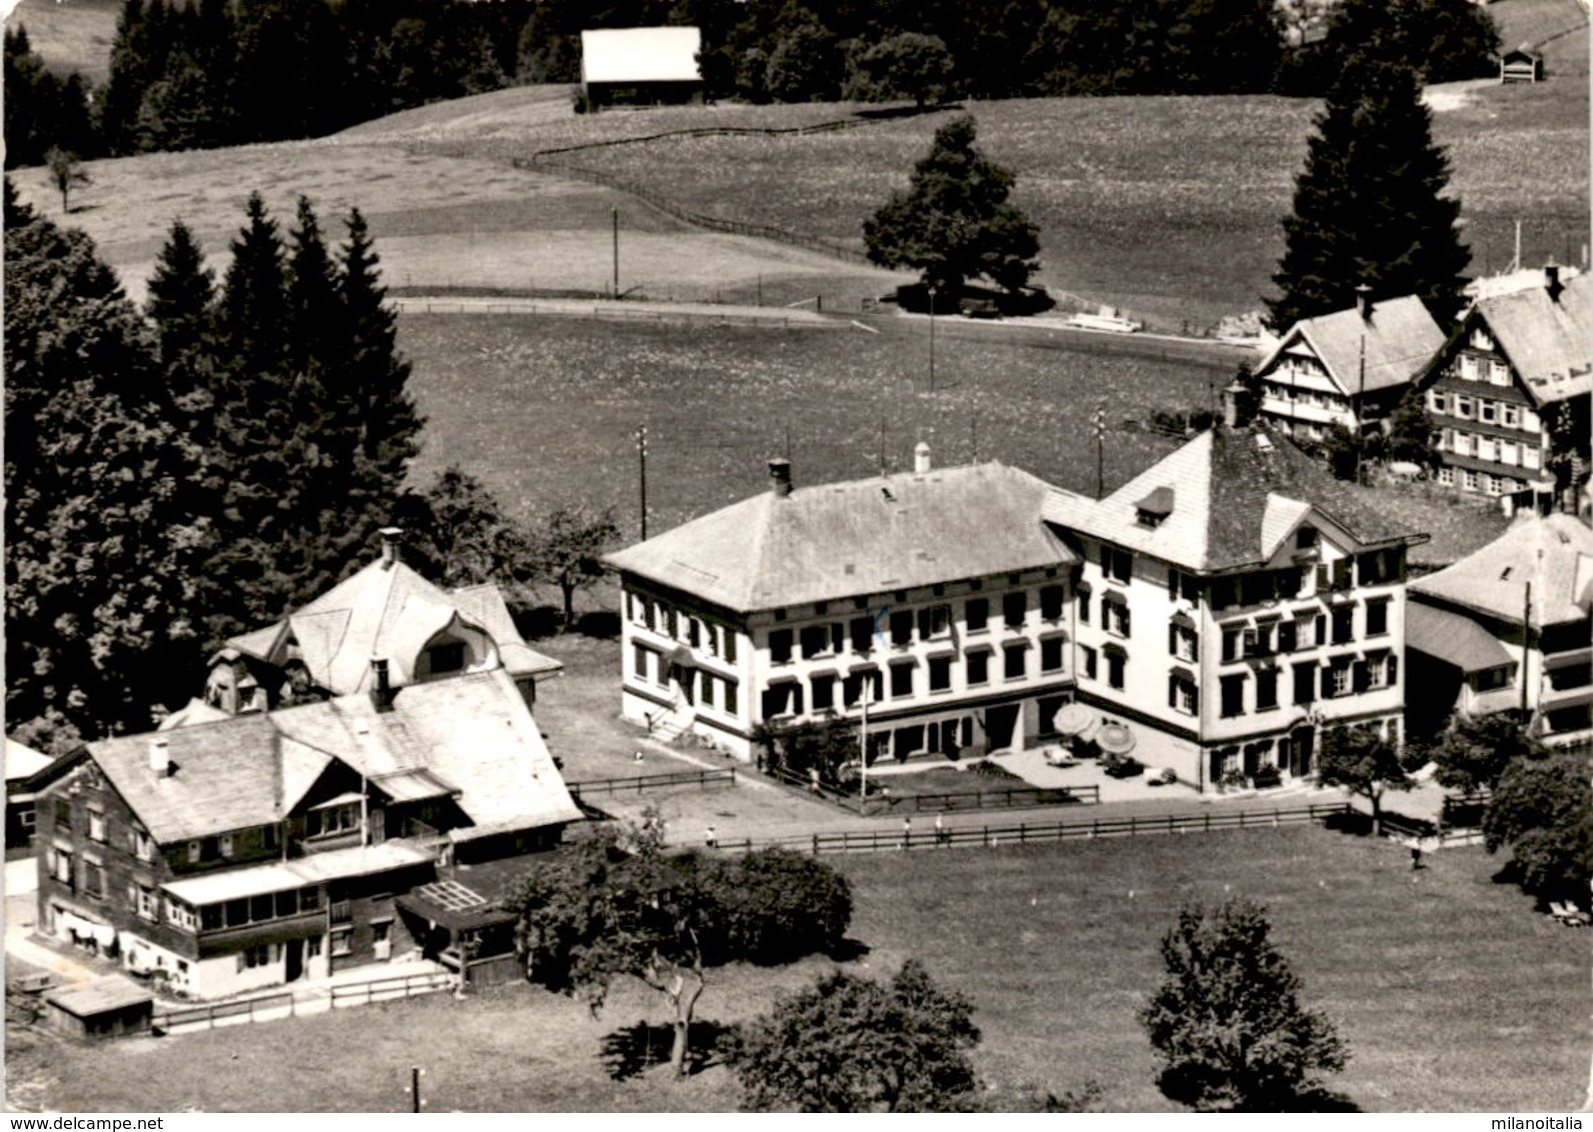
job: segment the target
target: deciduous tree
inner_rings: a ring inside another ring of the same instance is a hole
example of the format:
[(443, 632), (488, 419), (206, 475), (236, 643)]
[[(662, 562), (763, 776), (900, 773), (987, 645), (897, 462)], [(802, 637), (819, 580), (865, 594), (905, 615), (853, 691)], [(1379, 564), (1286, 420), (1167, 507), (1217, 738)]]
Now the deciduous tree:
[(975, 147), (977, 128), (972, 117), (963, 116), (937, 130), (931, 152), (915, 166), (908, 193), (898, 193), (863, 225), (869, 259), (887, 268), (909, 267), (921, 270), (923, 283), (954, 299), (968, 279), (983, 276), (1010, 291), (1019, 291), (1038, 268), (1038, 229), (1009, 201), (1014, 175), (991, 161)]
[(71, 213), (70, 194), (73, 187), (92, 183), (92, 178), (82, 167), (77, 155), (52, 145), (45, 153), (45, 160), (51, 183), (61, 196), (63, 213)]
[(1572, 899), (1579, 903), (1586, 901), (1593, 862), (1593, 789), (1587, 757), (1574, 754), (1556, 753), (1515, 759), (1503, 771), (1483, 815), (1483, 832), (1489, 853), (1508, 846), (1512, 856), (1512, 865), (1524, 889), (1545, 899)]
[(751, 1111), (794, 1110), (806, 1112), (909, 1112), (954, 1111), (968, 1106), (981, 1085), (968, 1055), (981, 1037), (972, 1020), (972, 1003), (963, 995), (937, 987), (919, 961), (909, 958), (887, 985), (840, 970), (821, 978), (813, 988), (779, 1000), (773, 1011), (743, 1026), (729, 1059), (745, 1093), (744, 1107)]
[(858, 59), (858, 68), (865, 81), (860, 92), (869, 100), (887, 100), (905, 97), (912, 99), (921, 111), (929, 102), (939, 103), (947, 97), (953, 80), (954, 60), (945, 43), (939, 37), (904, 31), (868, 47)]
[(1518, 759), (1540, 757), (1546, 752), (1541, 744), (1530, 735), (1516, 712), (1506, 711), (1473, 718), (1457, 714), (1429, 749), (1428, 754), (1436, 765), (1436, 780), (1445, 787), (1466, 792), (1494, 789), (1509, 766)]
[(1416, 756), (1405, 756), (1395, 744), (1386, 740), (1376, 726), (1363, 724), (1329, 729), (1323, 733), (1318, 766), (1319, 785), (1341, 787), (1370, 802), (1373, 836), (1381, 835), (1382, 801), (1387, 791), (1410, 791), (1416, 783), (1409, 775), (1410, 763)]
[(1290, 1110), (1303, 1091), (1316, 1087), (1316, 1074), (1341, 1070), (1349, 1054), (1330, 1020), (1299, 1003), (1300, 981), (1272, 943), (1264, 908), (1245, 900), (1231, 900), (1212, 909), (1187, 905), (1160, 944), (1167, 978), (1139, 1016), (1164, 1064), (1158, 1082), (1168, 1097), (1200, 1109)]
[(539, 525), (533, 537), (534, 555), (539, 576), (558, 586), (562, 594), (564, 626), (567, 630), (574, 622), (574, 597), (576, 592), (593, 584), (602, 576), (601, 555), (620, 538), (619, 528), (611, 510), (598, 511), (585, 504), (574, 504), (557, 507)]
[(1305, 168), (1297, 178), (1292, 215), (1284, 220), (1286, 250), (1273, 280), (1282, 295), (1267, 301), (1272, 327), (1280, 333), (1299, 320), (1353, 307), (1359, 284), (1369, 285), (1373, 301), (1417, 294), (1442, 326), (1451, 321), (1463, 303), (1469, 252), (1460, 241), (1457, 225), (1460, 203), (1449, 190), (1449, 161), (1431, 139), (1430, 117), (1410, 68), (1365, 58), (1342, 74), (1316, 121), (1316, 132), (1309, 142)]

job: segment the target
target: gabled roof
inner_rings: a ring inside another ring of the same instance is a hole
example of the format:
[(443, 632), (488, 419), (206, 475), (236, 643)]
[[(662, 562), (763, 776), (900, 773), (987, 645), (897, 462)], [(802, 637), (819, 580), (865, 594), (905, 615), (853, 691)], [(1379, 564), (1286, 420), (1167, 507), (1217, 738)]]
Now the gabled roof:
[(28, 778), (49, 766), (56, 760), (52, 757), (8, 738), (4, 742), (4, 775), (7, 782)]
[(664, 26), (582, 31), (582, 82), (614, 83), (677, 81), (700, 81), (701, 73), (696, 59), (701, 47), (700, 30), (695, 27)]
[[(1282, 354), (1302, 343), (1308, 346), (1343, 394), (1370, 393), (1412, 381), (1445, 343), (1445, 335), (1417, 296), (1405, 296), (1373, 304), (1370, 319), (1363, 320), (1355, 308), (1302, 320), (1289, 329), (1256, 371), (1265, 374)], [(1363, 340), (1364, 344), (1364, 386), (1361, 380)]]
[(528, 647), (515, 626), (498, 588), (490, 583), (466, 587), (450, 593), (431, 583), (402, 561), (376, 560), (276, 624), (231, 638), (229, 648), (274, 665), (283, 663), (288, 642), (296, 643), (299, 657), (314, 683), (338, 696), (368, 690), (372, 685), (371, 658), (389, 658), (393, 684), (405, 684), (411, 677), (408, 667), (428, 639), (456, 617), (493, 637), (505, 668), (515, 675), (542, 674), (560, 671), (562, 664)]
[(993, 463), (796, 488), (785, 498), (766, 491), (607, 557), (610, 565), (742, 612), (904, 589), (1043, 566), (1069, 565), (1075, 557), (1040, 520), (1041, 505), (1052, 488), (1027, 472)]
[[(1405, 530), (1382, 514), (1372, 493), (1339, 481), (1282, 435), (1259, 422), (1239, 430), (1220, 425), (1196, 437), (1100, 501), (1054, 488), (1042, 511), (1047, 522), (1091, 535), (1194, 571), (1217, 572), (1262, 564), (1270, 560), (1287, 537), (1307, 518), (1341, 532), (1358, 547), (1424, 541), (1425, 535)], [(1175, 502), (1169, 516), (1152, 528), (1137, 522), (1137, 502), (1164, 486), (1172, 489)]]
[(1479, 321), (1484, 323), (1521, 378), (1537, 405), (1564, 400), (1593, 390), (1593, 305), (1589, 304), (1593, 277), (1582, 273), (1566, 282), (1557, 302), (1542, 288), (1530, 288), (1479, 299), (1465, 321), (1467, 331)]
[[(552, 760), (536, 723), (508, 672), (498, 669), (400, 688), (389, 711), (378, 712), (368, 695), (352, 695), (265, 713), (251, 713), (168, 731), (102, 740), (88, 745), (88, 752), (158, 843), (172, 843), (283, 820), (334, 761), (347, 766), (398, 802), (452, 795), (474, 825), (455, 834), (461, 841), (494, 832), (576, 821), (582, 818)], [(150, 742), (157, 737), (165, 741), (174, 773), (161, 775), (149, 767)]]
[(1470, 609), (1512, 623), (1519, 623), (1524, 615), (1527, 583), (1532, 585), (1531, 623), (1536, 626), (1586, 621), (1593, 612), (1593, 531), (1573, 516), (1558, 513), (1543, 517), (1534, 515), (1517, 522), (1499, 538), (1447, 568), (1408, 583), (1413, 599), (1429, 598)]

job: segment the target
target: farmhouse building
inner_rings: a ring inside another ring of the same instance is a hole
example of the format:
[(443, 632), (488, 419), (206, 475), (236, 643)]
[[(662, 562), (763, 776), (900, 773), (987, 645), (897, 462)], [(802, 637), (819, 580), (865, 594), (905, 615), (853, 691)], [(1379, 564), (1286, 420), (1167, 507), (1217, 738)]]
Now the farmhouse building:
[(999, 463), (931, 469), (927, 445), (920, 445), (914, 473), (795, 488), (787, 461), (770, 461), (771, 489), (608, 557), (623, 585), (623, 713), (668, 736), (686, 730), (749, 760), (759, 726), (838, 718), (866, 725), (869, 760), (1017, 749), (1045, 733), (1072, 693), (1071, 609), (1066, 578), (1074, 557), (1040, 519), (1047, 484)]
[(1565, 485), (1556, 481), (1554, 464), (1579, 458), (1585, 469), (1589, 456), (1589, 400), (1593, 385), (1593, 335), (1589, 275), (1578, 275), (1563, 284), (1557, 268), (1545, 268), (1545, 285), (1479, 299), (1426, 368), (1421, 381), (1428, 411), (1438, 431), (1439, 482), (1462, 491), (1519, 496), (1519, 501), (1546, 506)]
[(1321, 441), (1336, 424), (1356, 436), (1386, 428), (1387, 420), (1411, 385), (1443, 343), (1445, 335), (1417, 296), (1407, 296), (1375, 304), (1365, 298), (1354, 308), (1300, 321), (1289, 329), (1260, 364), (1256, 374), (1261, 393), (1260, 415), (1298, 441)]
[(645, 105), (683, 103), (702, 98), (702, 78), (697, 58), (702, 45), (699, 28), (666, 26), (582, 31), (581, 79), (584, 102), (591, 107), (621, 104)]
[(1181, 780), (1202, 790), (1274, 767), (1280, 775), (1308, 775), (1322, 728), (1361, 723), (1376, 725), (1392, 742), (1401, 740), (1405, 549), (1426, 537), (1404, 531), (1265, 423), (1237, 426), (1235, 390), (1230, 390), (1228, 418), (1100, 501), (1057, 490), (1043, 510), (1083, 563), (1075, 594), (1078, 701), (1132, 731), (1141, 762), (1175, 770)]
[(6, 792), (6, 849), (32, 846), (36, 819), (36, 796), (38, 792), (69, 770), (73, 762), (72, 757), (54, 758), (6, 737), (4, 749)]
[(444, 592), (399, 559), (400, 530), (384, 529), (381, 557), (305, 606), (272, 625), (232, 638), (212, 660), (202, 703), (188, 705), (173, 723), (202, 721), (252, 711), (269, 710), (288, 703), (368, 692), (384, 680), (389, 688), (499, 669), (510, 675), (528, 705), (535, 705), (537, 681), (559, 673), (562, 664), (529, 648), (514, 624), (499, 589), (490, 583)]
[(1413, 679), (1423, 688), (1422, 705), (1430, 709), (1420, 720), (1413, 714), (1412, 724), (1432, 728), (1453, 710), (1473, 717), (1505, 710), (1520, 710), (1534, 717), (1534, 731), (1546, 744), (1561, 745), (1593, 740), (1593, 576), (1593, 531), (1573, 516), (1558, 514), (1525, 516), (1498, 539), (1450, 567), (1411, 582), (1407, 629)]

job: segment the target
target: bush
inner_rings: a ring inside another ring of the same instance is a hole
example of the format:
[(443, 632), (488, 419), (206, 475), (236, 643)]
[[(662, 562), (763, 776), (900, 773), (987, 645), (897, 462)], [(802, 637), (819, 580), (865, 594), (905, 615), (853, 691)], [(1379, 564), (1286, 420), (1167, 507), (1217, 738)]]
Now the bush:
[(1253, 777), (1253, 785), (1259, 789), (1269, 788), (1279, 786), (1282, 780), (1279, 768), (1270, 764), (1259, 768)]
[(833, 953), (841, 946), (850, 922), (852, 899), (848, 880), (826, 863), (793, 851), (776, 848), (753, 852), (731, 861), (708, 861), (692, 855), (685, 867), (696, 870), (707, 894), (716, 906), (710, 937), (704, 941), (704, 951), (716, 961), (737, 957), (761, 965), (779, 965), (813, 953)]

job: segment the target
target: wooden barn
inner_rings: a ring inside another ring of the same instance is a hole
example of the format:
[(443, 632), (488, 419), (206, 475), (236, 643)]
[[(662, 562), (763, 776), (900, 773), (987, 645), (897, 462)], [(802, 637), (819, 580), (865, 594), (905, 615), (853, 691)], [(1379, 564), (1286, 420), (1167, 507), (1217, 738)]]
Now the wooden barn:
[(701, 99), (703, 86), (697, 57), (702, 46), (699, 28), (669, 26), (582, 31), (582, 92), (586, 106), (681, 104)]
[(1500, 80), (1502, 84), (1521, 83), (1535, 83), (1545, 79), (1543, 55), (1524, 45), (1500, 55)]
[(79, 1039), (101, 1039), (146, 1033), (150, 1030), (154, 999), (149, 992), (123, 976), (111, 975), (84, 986), (45, 994), (46, 1024), (57, 1033)]

